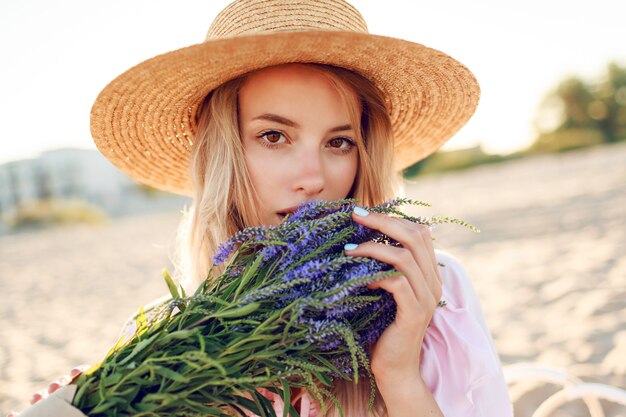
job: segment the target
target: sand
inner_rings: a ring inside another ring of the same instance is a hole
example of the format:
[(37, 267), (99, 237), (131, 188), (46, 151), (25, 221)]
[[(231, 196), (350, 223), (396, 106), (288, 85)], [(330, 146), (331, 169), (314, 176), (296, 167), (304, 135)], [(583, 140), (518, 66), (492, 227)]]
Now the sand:
[[(535, 157), (458, 172), (420, 178), (406, 187), (408, 196), (433, 203), (433, 208), (418, 213), (457, 216), (481, 228), (479, 235), (452, 225), (440, 226), (433, 231), (439, 245), (460, 258), (471, 275), (479, 295), (503, 365), (527, 362), (563, 369), (589, 382), (599, 382), (626, 389), (626, 145), (616, 145), (555, 155)], [(167, 292), (161, 276), (162, 267), (170, 267), (169, 258), (179, 212), (115, 220), (100, 226), (75, 226), (0, 237), (0, 281), (4, 302), (0, 304), (0, 414), (26, 407), (31, 394), (80, 363), (96, 363), (115, 341), (123, 321), (141, 305)], [(529, 416), (540, 401), (556, 389), (551, 386), (542, 386), (521, 397), (516, 404), (516, 416)], [(560, 416), (587, 416), (583, 403), (576, 402), (554, 414)], [(626, 416), (626, 409), (604, 402), (607, 417)]]

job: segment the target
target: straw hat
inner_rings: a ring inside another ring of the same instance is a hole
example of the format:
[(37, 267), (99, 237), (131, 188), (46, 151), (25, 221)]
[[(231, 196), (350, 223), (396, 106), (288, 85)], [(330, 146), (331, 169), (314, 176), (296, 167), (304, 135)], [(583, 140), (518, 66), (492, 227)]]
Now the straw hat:
[(371, 80), (384, 94), (393, 126), (397, 167), (403, 169), (434, 152), (466, 123), (475, 110), (479, 97), (479, 86), (472, 73), (463, 65), (444, 53), (413, 42), (369, 34), (364, 19), (354, 7), (342, 0), (239, 0), (232, 3), (219, 13), (210, 27), (205, 42), (154, 57), (126, 71), (106, 86), (96, 99), (91, 112), (91, 133), (98, 148), (114, 165), (135, 179), (160, 189), (182, 194), (191, 194), (191, 186), (188, 171), (189, 159), (195, 136), (197, 110), (208, 93), (222, 83), (253, 70), (285, 63), (322, 63), (349, 69)]

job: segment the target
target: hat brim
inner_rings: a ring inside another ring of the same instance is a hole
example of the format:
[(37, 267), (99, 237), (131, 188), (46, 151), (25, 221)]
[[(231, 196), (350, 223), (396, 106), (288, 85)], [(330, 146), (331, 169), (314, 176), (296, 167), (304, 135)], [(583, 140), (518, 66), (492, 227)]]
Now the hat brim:
[(475, 111), (480, 93), (476, 79), (466, 67), (448, 55), (423, 45), (394, 38), (360, 33), (332, 31), (299, 31), (243, 36), (209, 41), (163, 54), (145, 61), (123, 73), (106, 86), (96, 99), (91, 112), (91, 132), (98, 149), (119, 169), (141, 182), (166, 191), (188, 195), (192, 192), (189, 174), (189, 160), (196, 130), (196, 113), (202, 101), (214, 88), (238, 76), (257, 69), (287, 63), (320, 63), (342, 67), (360, 74), (372, 81), (385, 95), (395, 138), (395, 155), (398, 169), (403, 169), (434, 152), (463, 126)]

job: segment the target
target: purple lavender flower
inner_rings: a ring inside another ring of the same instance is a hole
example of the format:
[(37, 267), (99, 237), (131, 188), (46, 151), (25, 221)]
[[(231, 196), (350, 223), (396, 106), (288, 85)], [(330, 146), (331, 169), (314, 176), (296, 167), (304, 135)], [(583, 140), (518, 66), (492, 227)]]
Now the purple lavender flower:
[[(305, 341), (314, 345), (323, 352), (344, 352), (332, 357), (339, 374), (351, 374), (359, 355), (364, 355), (396, 317), (396, 306), (392, 295), (382, 290), (370, 290), (365, 285), (390, 273), (396, 273), (390, 265), (368, 258), (346, 257), (343, 247), (346, 242), (360, 243), (371, 241), (392, 245), (399, 245), (396, 241), (381, 233), (358, 224), (352, 220), (351, 213), (357, 204), (357, 200), (339, 200), (333, 202), (311, 201), (304, 203), (276, 227), (266, 228), (261, 227), (245, 229), (220, 247), (214, 259), (216, 263), (222, 263), (237, 249), (261, 253), (262, 259), (258, 266), (267, 274), (266, 283), (247, 291), (240, 303), (263, 302), (273, 306), (274, 310), (280, 310), (292, 305), (293, 322), (299, 329), (306, 329)], [(428, 205), (403, 198), (397, 198), (371, 208), (372, 211), (397, 215), (418, 223), (429, 224), (430, 219), (403, 215), (397, 207), (404, 204)], [(241, 266), (234, 262), (226, 269), (235, 268), (241, 274)], [(254, 319), (261, 322), (268, 317), (260, 314)], [(360, 360), (360, 367), (367, 367), (367, 359)], [(349, 344), (354, 344), (358, 354), (352, 348), (346, 349)]]
[(272, 229), (271, 227), (256, 226), (247, 228), (239, 232), (226, 242), (219, 246), (213, 258), (214, 263), (217, 265), (224, 263), (240, 243), (246, 242), (249, 244), (254, 242), (266, 240), (268, 235)]

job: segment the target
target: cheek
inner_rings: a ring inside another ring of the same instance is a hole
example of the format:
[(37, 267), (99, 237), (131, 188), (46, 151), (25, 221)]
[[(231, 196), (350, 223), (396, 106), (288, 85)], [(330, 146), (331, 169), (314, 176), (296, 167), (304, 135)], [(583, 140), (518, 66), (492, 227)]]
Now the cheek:
[(334, 163), (330, 165), (330, 184), (333, 184), (333, 190), (339, 195), (335, 198), (344, 198), (348, 194), (352, 187), (356, 177), (358, 169), (358, 156), (352, 156), (339, 161), (334, 161)]
[(252, 183), (257, 191), (262, 200), (265, 200), (268, 188), (275, 187), (283, 175), (281, 175), (281, 164), (271, 158), (271, 152), (264, 152), (255, 146), (244, 148), (244, 153), (246, 164)]

